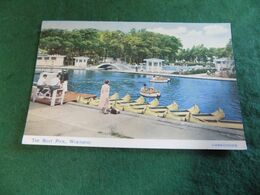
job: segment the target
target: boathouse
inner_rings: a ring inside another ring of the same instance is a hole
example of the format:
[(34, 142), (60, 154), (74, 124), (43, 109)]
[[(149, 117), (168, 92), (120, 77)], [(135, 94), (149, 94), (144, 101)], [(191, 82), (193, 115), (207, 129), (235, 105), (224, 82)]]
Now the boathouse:
[(42, 54), (38, 54), (37, 59), (36, 65), (39, 66), (55, 66), (53, 67), (59, 66), (63, 66), (64, 64), (64, 58), (67, 56), (61, 55), (56, 55), (58, 54), (54, 55)]
[(151, 58), (149, 59), (144, 59), (145, 63), (146, 72), (147, 71), (154, 72), (158, 72), (162, 71), (162, 65), (164, 60), (155, 58)]
[(72, 58), (74, 59), (74, 65), (77, 67), (87, 67), (88, 63), (89, 57), (81, 56), (77, 57)]

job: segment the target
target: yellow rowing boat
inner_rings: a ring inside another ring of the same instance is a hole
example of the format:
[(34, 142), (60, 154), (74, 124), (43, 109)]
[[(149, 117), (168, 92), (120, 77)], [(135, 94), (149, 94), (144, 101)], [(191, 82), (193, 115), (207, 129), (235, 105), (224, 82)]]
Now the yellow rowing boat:
[(199, 119), (206, 120), (220, 120), (224, 118), (225, 116), (225, 115), (224, 111), (220, 108), (219, 107), (216, 111), (209, 114), (202, 114), (204, 113), (197, 114), (193, 114), (194, 117)]
[(115, 100), (117, 104), (118, 103), (122, 103), (126, 102), (127, 103), (131, 101), (131, 96), (127, 93), (123, 98)]
[(115, 101), (115, 108), (119, 109), (120, 110), (124, 110), (124, 107), (128, 106), (132, 105), (130, 106), (136, 105), (140, 105), (145, 103), (145, 100), (143, 96), (140, 96), (140, 97), (136, 99), (137, 100), (130, 102), (132, 101), (126, 102)]
[(138, 104), (132, 105), (128, 105), (123, 108), (124, 111), (127, 111), (136, 113), (143, 114), (148, 107), (154, 107), (159, 105), (159, 102), (157, 98), (156, 98), (149, 103), (150, 104), (146, 104), (136, 105)]
[(89, 102), (90, 102), (92, 98), (89, 98), (85, 99), (84, 97), (80, 96), (77, 97), (77, 102), (80, 103), (85, 104), (89, 104)]
[(145, 111), (146, 107), (142, 108), (143, 107), (138, 108), (130, 107), (132, 106), (128, 106), (124, 108), (124, 111), (135, 113), (139, 114), (143, 114)]
[(138, 105), (139, 104), (132, 105), (128, 105), (134, 108), (144, 108), (148, 106), (151, 107), (157, 107), (159, 104), (159, 100), (156, 98), (154, 98), (151, 102), (147, 104), (147, 103), (142, 104)]
[(209, 120), (197, 118), (191, 114), (190, 113), (187, 117), (187, 121), (195, 123), (197, 123), (210, 126), (214, 126), (218, 127), (234, 129), (243, 130), (243, 125), (241, 121), (224, 120)]
[(145, 110), (144, 114), (147, 115), (162, 117), (163, 117), (165, 113), (167, 110), (174, 111), (178, 110), (178, 104), (175, 102), (173, 102), (173, 103), (167, 106), (161, 106), (153, 107), (149, 107)]
[[(99, 98), (95, 98), (94, 100), (94, 98), (90, 98), (89, 105), (96, 106), (98, 106), (100, 101), (100, 99)], [(117, 93), (115, 93), (109, 97), (109, 99), (110, 101), (114, 101), (118, 99), (119, 99), (119, 94)], [(113, 102), (110, 102), (110, 107), (112, 104), (113, 106)]]
[(196, 104), (190, 108), (186, 110), (174, 111), (167, 110), (163, 115), (163, 117), (170, 119), (178, 120), (182, 121), (186, 121), (187, 119), (187, 115), (192, 114), (198, 114), (200, 111), (199, 107)]
[(172, 111), (168, 110), (169, 113), (176, 115), (185, 115), (189, 113), (194, 114), (198, 114), (200, 111), (199, 106), (195, 104), (195, 105), (190, 108), (186, 110), (182, 110)]
[(175, 102), (173, 102), (173, 103), (167, 106), (161, 106), (151, 107), (151, 111), (156, 112), (160, 112), (168, 110), (175, 111), (179, 110), (178, 109), (178, 104)]

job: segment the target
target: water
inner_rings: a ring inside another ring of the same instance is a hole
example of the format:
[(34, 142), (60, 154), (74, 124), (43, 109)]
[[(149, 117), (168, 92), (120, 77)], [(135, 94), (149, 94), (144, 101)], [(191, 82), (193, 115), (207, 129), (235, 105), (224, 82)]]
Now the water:
[(183, 71), (187, 71), (193, 69), (193, 67), (191, 66), (163, 66), (162, 70), (163, 68), (163, 70), (172, 71), (177, 71), (175, 72), (180, 71), (182, 70)]
[[(161, 92), (161, 96), (159, 100), (161, 106), (169, 105), (174, 101), (178, 103), (180, 109), (186, 109), (196, 104), (200, 107), (201, 112), (206, 113), (210, 113), (214, 111), (219, 107), (223, 109), (226, 115), (225, 119), (234, 120), (242, 120), (241, 115), (240, 106), (236, 82), (230, 81), (223, 81), (199, 79), (172, 77), (170, 83), (153, 83), (149, 82), (152, 76), (136, 74), (128, 73), (121, 73), (106, 71), (98, 71), (76, 70), (69, 70), (69, 75), (68, 90), (83, 93), (94, 94), (98, 96), (100, 95), (100, 89), (105, 79), (109, 80), (111, 88), (110, 95), (116, 92), (118, 92), (121, 98), (128, 92), (134, 100), (139, 97), (139, 90), (145, 82), (149, 86), (153, 87)], [(153, 99), (145, 98), (148, 102)], [(38, 77), (36, 74), (35, 81), (37, 81)]]

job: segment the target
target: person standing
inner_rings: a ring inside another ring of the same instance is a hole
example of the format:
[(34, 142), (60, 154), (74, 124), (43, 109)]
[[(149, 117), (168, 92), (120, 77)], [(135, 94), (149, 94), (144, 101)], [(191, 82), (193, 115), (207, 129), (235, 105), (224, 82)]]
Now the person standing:
[(135, 71), (138, 72), (138, 65), (136, 63), (135, 67)]
[(109, 94), (110, 90), (109, 81), (107, 80), (105, 80), (104, 83), (101, 88), (100, 95), (100, 102), (98, 107), (99, 107), (104, 114), (107, 114), (108, 113), (107, 110), (109, 106)]

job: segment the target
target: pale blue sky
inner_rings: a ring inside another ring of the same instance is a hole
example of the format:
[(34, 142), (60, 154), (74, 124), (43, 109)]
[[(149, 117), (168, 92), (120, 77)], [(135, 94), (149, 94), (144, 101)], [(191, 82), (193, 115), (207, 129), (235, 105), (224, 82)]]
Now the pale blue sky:
[(231, 28), (229, 23), (172, 23), (166, 22), (162, 23), (148, 22), (113, 22), (91, 21), (42, 21), (42, 29), (47, 29), (51, 28), (60, 29), (65, 29), (69, 30), (78, 29), (94, 28), (100, 30), (112, 30), (110, 31), (119, 30), (125, 32), (129, 32), (132, 28), (139, 29), (147, 29), (145, 30), (173, 36), (174, 36), (180, 39), (182, 43), (184, 48), (190, 48), (195, 45), (199, 45), (202, 44), (207, 47), (225, 47), (231, 37)]

